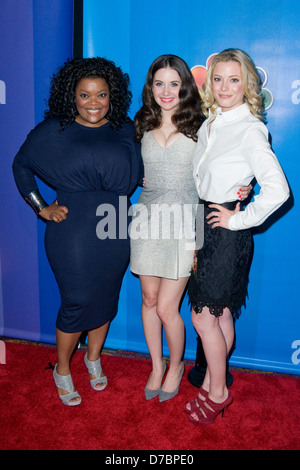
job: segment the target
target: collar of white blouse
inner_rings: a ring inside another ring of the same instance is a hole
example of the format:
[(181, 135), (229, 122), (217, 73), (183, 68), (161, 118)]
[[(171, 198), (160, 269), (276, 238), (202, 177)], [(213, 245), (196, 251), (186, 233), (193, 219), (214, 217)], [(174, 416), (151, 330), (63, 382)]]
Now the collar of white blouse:
[(247, 104), (245, 103), (227, 112), (222, 112), (221, 107), (217, 108), (215, 115), (209, 111), (209, 115), (206, 126), (208, 139), (210, 136), (212, 127), (221, 126), (234, 121), (242, 119), (250, 114), (250, 110)]
[(250, 110), (247, 104), (243, 102), (243, 104), (229, 111), (223, 112), (222, 113), (221, 108), (217, 108), (216, 113), (217, 114), (212, 114), (210, 110), (209, 115), (207, 122), (209, 126), (213, 120), (216, 120), (216, 122), (231, 122), (237, 119), (243, 118), (244, 117), (249, 114), (250, 114)]

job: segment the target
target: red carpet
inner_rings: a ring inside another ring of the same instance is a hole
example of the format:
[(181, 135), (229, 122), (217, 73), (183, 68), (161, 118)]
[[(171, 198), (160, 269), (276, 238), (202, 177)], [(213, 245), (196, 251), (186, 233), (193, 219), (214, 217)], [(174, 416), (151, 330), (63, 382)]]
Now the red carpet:
[(144, 397), (144, 387), (151, 369), (150, 360), (106, 354), (102, 355), (102, 365), (108, 377), (108, 386), (103, 392), (95, 392), (90, 387), (87, 372), (83, 363), (84, 350), (77, 350), (72, 362), (72, 376), (77, 389), (82, 397), (82, 405), (75, 407), (68, 407), (60, 403), (54, 384), (51, 369), (47, 369), (48, 363), (56, 364), (56, 349), (44, 346), (6, 342), (6, 365), (0, 365), (0, 396), (1, 450), (203, 450), (298, 450), (300, 446), (300, 412), (299, 403), (300, 377), (233, 371), (234, 382), (231, 388), (235, 401), (228, 409), (223, 419), (220, 414), (215, 425), (203, 428), (191, 424), (183, 410), (183, 405), (198, 392), (187, 380), (187, 372), (191, 366), (187, 365), (178, 396), (164, 403), (159, 403), (157, 398), (146, 403)]

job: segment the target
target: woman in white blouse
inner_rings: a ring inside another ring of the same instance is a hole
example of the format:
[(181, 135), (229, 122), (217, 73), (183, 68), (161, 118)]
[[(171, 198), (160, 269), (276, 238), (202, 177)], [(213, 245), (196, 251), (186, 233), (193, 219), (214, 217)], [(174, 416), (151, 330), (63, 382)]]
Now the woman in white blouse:
[[(185, 405), (184, 409), (193, 423), (201, 425), (212, 424), (220, 412), (224, 412), (233, 400), (231, 393), (226, 386), (226, 358), (232, 346), (234, 337), (233, 317), (238, 314), (245, 301), (253, 246), (250, 228), (261, 224), (289, 198), (289, 188), (282, 170), (268, 142), (268, 131), (263, 122), (263, 112), (259, 86), (260, 80), (251, 58), (244, 52), (238, 49), (226, 49), (213, 58), (208, 70), (204, 90), (203, 112), (208, 117), (200, 129), (198, 142), (193, 162), (194, 177), (200, 201), (204, 206), (204, 246), (196, 252), (189, 287), (189, 296), (192, 307), (192, 322), (201, 339), (208, 366), (204, 380), (196, 399), (192, 400)], [(260, 193), (247, 206), (242, 212), (235, 196), (240, 187), (248, 185), (255, 177), (260, 187)]]

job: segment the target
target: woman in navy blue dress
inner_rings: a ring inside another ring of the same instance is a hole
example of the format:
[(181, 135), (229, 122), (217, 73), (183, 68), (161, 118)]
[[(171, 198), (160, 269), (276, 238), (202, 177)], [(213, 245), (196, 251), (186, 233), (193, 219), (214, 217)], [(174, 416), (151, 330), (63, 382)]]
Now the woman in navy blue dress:
[[(129, 261), (128, 210), (130, 203), (129, 196), (143, 177), (143, 169), (139, 144), (135, 142), (133, 125), (127, 116), (132, 94), (128, 89), (128, 77), (113, 62), (100, 58), (69, 60), (53, 77), (48, 110), (45, 114), (45, 120), (30, 132), (15, 158), (13, 168), (16, 183), (21, 193), (38, 215), (47, 221), (45, 240), (46, 252), (60, 290), (61, 302), (56, 325), (58, 358), (53, 374), (62, 403), (72, 406), (79, 404), (81, 399), (73, 384), (70, 372), (70, 358), (82, 332), (88, 330), (88, 346), (85, 360), (90, 376), (91, 386), (96, 390), (103, 390), (108, 381), (101, 368), (100, 354), (110, 322), (117, 313), (119, 296), (122, 280)], [(57, 200), (49, 206), (39, 193), (35, 174), (57, 190)]]

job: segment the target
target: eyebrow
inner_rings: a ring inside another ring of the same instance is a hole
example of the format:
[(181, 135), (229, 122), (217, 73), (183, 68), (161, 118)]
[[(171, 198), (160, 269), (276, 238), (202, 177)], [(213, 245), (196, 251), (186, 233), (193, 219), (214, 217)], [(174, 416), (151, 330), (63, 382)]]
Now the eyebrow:
[[(91, 93), (87, 90), (83, 89), (79, 89), (78, 91), (82, 92)], [(108, 91), (108, 88), (103, 88), (105, 89), (102, 89), (96, 92), (98, 92), (99, 93), (104, 91)]]
[[(235, 74), (234, 75), (230, 75), (229, 78), (238, 77), (239, 77), (240, 79), (241, 75)], [(218, 76), (222, 77), (222, 75), (221, 74), (213, 73), (213, 76)]]
[[(171, 83), (180, 83), (180, 80), (173, 80), (171, 81), (169, 82)], [(164, 81), (159, 79), (155, 79), (154, 82), (160, 82), (164, 83)]]

